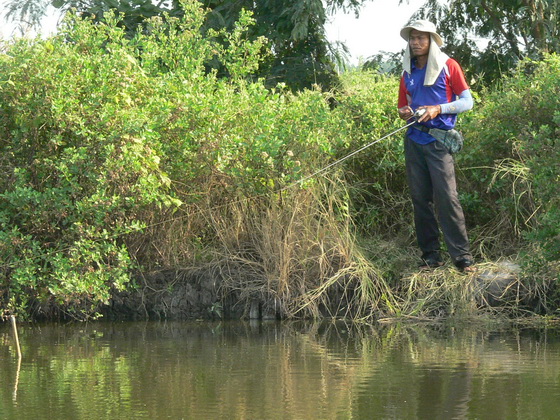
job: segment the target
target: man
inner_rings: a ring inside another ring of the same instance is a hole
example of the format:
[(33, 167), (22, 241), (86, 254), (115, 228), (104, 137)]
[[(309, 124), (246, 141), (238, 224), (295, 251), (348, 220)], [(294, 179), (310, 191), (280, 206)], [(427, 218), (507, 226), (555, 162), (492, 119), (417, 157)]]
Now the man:
[(458, 134), (454, 129), (458, 113), (471, 109), (473, 105), (472, 96), (462, 70), (458, 63), (440, 50), (443, 42), (433, 23), (423, 20), (418, 20), (403, 28), (400, 34), (408, 43), (403, 60), (403, 73), (400, 85), (398, 103), (399, 116), (407, 121), (416, 117), (416, 123), (409, 128), (405, 137), (405, 154), (407, 178), (413, 204), (416, 233), (418, 244), (422, 252), (421, 268), (435, 268), (443, 265), (440, 250), (439, 229), (435, 211), (436, 209), (444, 239), (453, 262), (460, 272), (475, 272), (473, 257), (470, 252), (463, 211), (459, 201), (456, 186), (453, 156), (446, 145), (441, 140), (441, 132), (445, 138), (446, 133)]

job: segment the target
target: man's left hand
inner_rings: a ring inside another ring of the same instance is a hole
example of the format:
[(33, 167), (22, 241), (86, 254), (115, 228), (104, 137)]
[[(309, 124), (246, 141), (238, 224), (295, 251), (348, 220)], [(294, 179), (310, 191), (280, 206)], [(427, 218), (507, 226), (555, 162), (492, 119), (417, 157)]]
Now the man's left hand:
[(441, 113), (441, 109), (440, 105), (436, 105), (432, 106), (422, 106), (417, 109), (425, 109), (426, 111), (418, 120), (418, 122), (423, 122), (431, 120)]

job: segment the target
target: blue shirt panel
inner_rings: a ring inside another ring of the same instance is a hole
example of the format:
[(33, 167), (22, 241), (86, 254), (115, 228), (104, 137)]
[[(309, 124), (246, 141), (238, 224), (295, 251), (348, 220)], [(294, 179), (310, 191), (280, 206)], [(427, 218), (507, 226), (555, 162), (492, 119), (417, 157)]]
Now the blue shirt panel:
[[(421, 106), (436, 105), (450, 102), (448, 95), (451, 90), (448, 77), (444, 69), (442, 70), (433, 86), (424, 86), (425, 75), (427, 66), (421, 69), (416, 68), (413, 61), (411, 68), (411, 74), (404, 72), (404, 80), (408, 91), (411, 97), (410, 107), (414, 110)], [(457, 118), (457, 114), (440, 114), (432, 120), (421, 123), (428, 128), (436, 128), (448, 130), (454, 128)], [(436, 140), (427, 133), (420, 131), (411, 127), (406, 134), (414, 141), (420, 144), (427, 144)]]

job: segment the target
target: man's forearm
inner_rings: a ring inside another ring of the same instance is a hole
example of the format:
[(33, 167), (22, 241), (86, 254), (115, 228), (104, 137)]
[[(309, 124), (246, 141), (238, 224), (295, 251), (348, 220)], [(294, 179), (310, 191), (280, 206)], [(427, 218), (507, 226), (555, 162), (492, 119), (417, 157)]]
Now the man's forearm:
[(473, 99), (471, 93), (469, 89), (467, 89), (460, 94), (457, 100), (449, 103), (440, 104), (442, 114), (458, 114), (472, 109), (473, 105)]

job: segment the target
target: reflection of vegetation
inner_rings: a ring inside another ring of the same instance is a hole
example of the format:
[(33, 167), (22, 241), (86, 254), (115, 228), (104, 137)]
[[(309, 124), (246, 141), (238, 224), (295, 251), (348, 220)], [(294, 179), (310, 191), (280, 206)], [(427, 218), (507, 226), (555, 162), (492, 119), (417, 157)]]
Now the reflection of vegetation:
[[(22, 368), (17, 406), (10, 400), (14, 369), (6, 346), (1, 347), (0, 371), (7, 385), (0, 390), (0, 404), (8, 418), (37, 418), (51, 410), (68, 418), (199, 418), (204, 415), (216, 418), (369, 418), (374, 414), (380, 417), (419, 418), (443, 416), (447, 412), (483, 418), (485, 410), (491, 410), (497, 418), (518, 418), (519, 413), (535, 413), (536, 418), (545, 418), (559, 409), (555, 385), (560, 369), (560, 361), (556, 356), (560, 339), (557, 331), (494, 331), (472, 328), (463, 329), (441, 325), (419, 326), (397, 324), (377, 327), (338, 323), (247, 324), (239, 323), (202, 324), (100, 324), (84, 326), (38, 326), (22, 330), (25, 360)], [(0, 332), (0, 343), (6, 344), (8, 332), (4, 327)]]

